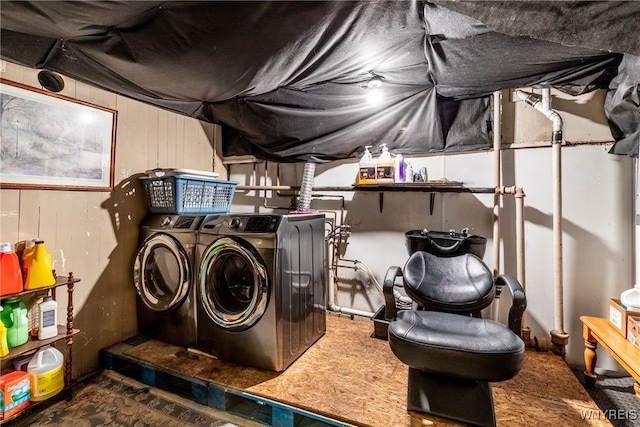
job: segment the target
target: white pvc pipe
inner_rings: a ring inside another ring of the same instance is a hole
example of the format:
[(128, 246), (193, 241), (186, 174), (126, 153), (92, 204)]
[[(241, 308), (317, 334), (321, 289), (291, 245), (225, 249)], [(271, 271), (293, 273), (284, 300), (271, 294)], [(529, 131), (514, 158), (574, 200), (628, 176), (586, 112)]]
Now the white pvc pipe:
[[(500, 191), (501, 185), (501, 104), (501, 92), (497, 91), (493, 93), (493, 168), (493, 177), (495, 190), (493, 204), (493, 253), (494, 267), (493, 274), (495, 278), (500, 272), (501, 264), (500, 253), (500, 241), (501, 237), (500, 230), (500, 216), (502, 195)], [(497, 298), (491, 306), (489, 313), (490, 318), (497, 321), (499, 316), (499, 298)]]
[(342, 307), (329, 302), (328, 305), (329, 310), (333, 312), (360, 316), (368, 318), (372, 318), (375, 313), (371, 312), (363, 311), (351, 308)]
[[(334, 278), (333, 283), (328, 286), (329, 295), (328, 296), (327, 308), (331, 311), (338, 313), (344, 313), (344, 314), (361, 316), (369, 318), (373, 317), (375, 313), (351, 308), (344, 307), (340, 306), (335, 303), (336, 298), (336, 294), (334, 289), (336, 285), (336, 278)], [(337, 275), (337, 268), (332, 271)], [(337, 267), (337, 264), (333, 266)]]
[(501, 186), (501, 91), (496, 91), (493, 95), (493, 140), (494, 162), (494, 184), (496, 191), (494, 195), (493, 220), (493, 243), (494, 265), (494, 277), (500, 273), (500, 241), (501, 237), (500, 232), (500, 205), (501, 195), (498, 190)]
[(536, 96), (520, 90), (516, 91), (517, 95), (526, 103), (545, 115), (553, 123), (552, 143), (553, 217), (554, 274), (554, 301), (555, 307), (554, 316), (555, 328), (552, 332), (552, 339), (558, 337), (560, 343), (569, 338), (564, 329), (563, 275), (562, 207), (562, 182), (561, 159), (562, 129), (563, 125), (561, 116), (550, 108), (551, 102), (550, 89), (543, 89), (543, 101)]
[[(515, 194), (516, 204), (516, 262), (517, 278), (526, 293), (526, 276), (524, 242), (525, 240), (524, 235), (525, 231), (524, 222), (524, 199), (525, 195), (521, 188), (516, 188)], [(522, 325), (526, 327), (526, 322), (524, 322), (524, 316)]]
[[(553, 122), (553, 132), (562, 132), (562, 128), (563, 124), (561, 116), (555, 111), (549, 108), (550, 102), (550, 89), (543, 89), (543, 95), (544, 103), (536, 96), (528, 93), (521, 90), (517, 90), (516, 93), (522, 100), (540, 112)], [(552, 143), (559, 142), (552, 139)]]
[[(526, 295), (526, 279), (525, 262), (524, 239), (524, 200), (525, 194), (522, 188), (518, 187), (511, 187), (507, 188), (503, 188), (501, 193), (514, 195), (516, 203), (516, 262), (517, 280), (521, 285)], [(527, 313), (525, 309), (522, 318), (522, 326), (523, 330), (527, 328)]]
[(555, 261), (554, 266), (555, 291), (554, 295), (556, 307), (555, 318), (555, 331), (564, 332), (564, 322), (563, 315), (564, 311), (563, 294), (563, 266), (562, 213), (561, 150), (561, 144), (557, 143), (552, 145), (553, 153), (553, 208), (554, 252)]

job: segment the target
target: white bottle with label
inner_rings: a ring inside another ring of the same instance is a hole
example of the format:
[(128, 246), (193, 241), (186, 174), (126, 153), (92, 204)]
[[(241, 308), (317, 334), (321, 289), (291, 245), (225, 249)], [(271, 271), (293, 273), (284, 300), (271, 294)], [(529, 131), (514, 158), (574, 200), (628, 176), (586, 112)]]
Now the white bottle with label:
[(405, 182), (414, 182), (414, 171), (412, 165), (408, 162), (406, 163), (405, 178)]
[(41, 340), (52, 338), (58, 334), (57, 327), (57, 302), (50, 296), (46, 296), (43, 301), (38, 306), (38, 318), (39, 322), (38, 335), (38, 339)]
[(640, 284), (636, 284), (633, 288), (623, 292), (621, 295), (621, 302), (624, 307), (628, 310), (640, 310)]
[(382, 144), (382, 152), (376, 162), (376, 173), (377, 183), (394, 183), (394, 171), (395, 167), (394, 162), (386, 146), (386, 144)]
[(365, 151), (359, 163), (358, 184), (376, 184), (376, 166), (371, 153), (368, 149), (372, 146), (365, 146)]

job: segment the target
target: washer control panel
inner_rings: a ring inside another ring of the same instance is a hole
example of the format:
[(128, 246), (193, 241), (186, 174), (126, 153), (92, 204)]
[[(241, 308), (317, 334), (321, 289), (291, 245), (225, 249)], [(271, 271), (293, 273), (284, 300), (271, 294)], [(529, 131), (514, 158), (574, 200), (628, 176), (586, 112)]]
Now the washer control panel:
[(208, 218), (201, 227), (201, 231), (208, 233), (223, 234), (231, 232), (236, 233), (268, 233), (277, 231), (282, 219), (282, 215), (271, 215), (239, 214), (226, 216)]
[(281, 218), (282, 217), (276, 216), (252, 216), (245, 218), (246, 222), (244, 225), (244, 232), (272, 232), (276, 230)]

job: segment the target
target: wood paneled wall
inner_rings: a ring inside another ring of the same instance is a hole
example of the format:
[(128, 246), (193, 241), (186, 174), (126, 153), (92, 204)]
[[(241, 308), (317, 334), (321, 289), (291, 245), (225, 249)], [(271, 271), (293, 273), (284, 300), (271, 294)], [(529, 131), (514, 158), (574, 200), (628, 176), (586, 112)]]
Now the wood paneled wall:
[[(73, 301), (75, 318), (74, 326), (82, 331), (74, 339), (73, 349), (74, 375), (81, 375), (97, 368), (99, 350), (136, 334), (135, 292), (131, 271), (138, 240), (138, 225), (147, 212), (146, 197), (137, 177), (148, 169), (159, 168), (185, 168), (218, 172), (225, 178), (225, 170), (216, 151), (220, 138), (220, 127), (153, 107), (64, 77), (65, 87), (61, 94), (118, 111), (113, 192), (19, 189), (0, 189), (0, 241), (18, 242), (38, 237), (44, 240), (57, 274), (66, 275), (71, 272), (82, 281), (75, 286)], [(0, 77), (39, 89), (37, 71), (3, 61)], [(57, 294), (62, 314), (67, 301), (66, 292), (61, 288)], [(58, 320), (63, 323), (65, 316), (61, 315)]]

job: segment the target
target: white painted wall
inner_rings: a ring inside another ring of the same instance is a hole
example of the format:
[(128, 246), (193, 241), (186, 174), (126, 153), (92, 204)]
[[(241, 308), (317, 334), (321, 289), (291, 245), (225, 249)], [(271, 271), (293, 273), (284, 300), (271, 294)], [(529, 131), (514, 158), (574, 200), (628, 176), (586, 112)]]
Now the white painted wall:
[[(562, 150), (563, 200), (564, 329), (570, 336), (566, 359), (572, 365), (584, 365), (581, 314), (606, 317), (607, 298), (617, 296), (634, 283), (634, 203), (635, 160), (627, 157), (608, 154), (612, 139), (602, 112), (603, 93), (599, 92), (572, 100), (557, 94), (561, 100), (553, 104), (565, 121), (564, 140), (570, 143), (590, 143), (565, 146)], [(503, 146), (515, 147), (503, 150), (502, 185), (523, 187), (525, 194), (525, 237), (526, 287), (528, 299), (528, 323), (534, 336), (547, 339), (554, 326), (554, 273), (552, 218), (552, 155), (550, 146), (551, 124), (532, 108), (511, 101), (507, 92), (504, 98)], [(330, 194), (345, 197), (344, 223), (352, 227), (344, 258), (365, 262), (380, 284), (389, 265), (403, 265), (407, 258), (403, 233), (412, 229), (448, 230), (469, 227), (472, 232), (489, 238), (484, 261), (493, 267), (493, 194), (437, 194), (433, 214), (429, 215), (429, 193), (384, 193), (384, 210), (379, 212), (378, 192), (338, 192)], [(493, 151), (486, 152), (409, 158), (415, 168), (427, 166), (430, 178), (445, 177), (453, 181), (461, 181), (470, 187), (493, 187)], [(383, 303), (382, 297), (364, 270), (340, 269), (337, 305), (373, 312)], [(516, 275), (515, 240), (515, 202), (512, 196), (505, 196), (502, 205), (502, 272)], [(315, 186), (348, 186), (354, 182), (357, 166), (355, 159), (316, 166)], [(276, 184), (276, 167), (270, 163), (268, 177), (265, 182), (263, 162), (257, 165), (232, 165), (230, 178), (243, 183)], [(252, 191), (244, 194), (238, 193), (234, 201), (234, 210), (266, 212), (264, 192)], [(282, 165), (281, 184), (299, 185), (304, 165)], [(621, 367), (603, 350), (599, 350), (598, 370), (602, 372), (621, 372)], [(340, 213), (341, 200), (312, 200), (312, 208)], [(266, 205), (288, 207), (291, 199), (267, 192)], [(257, 182), (250, 179), (254, 166), (257, 173)]]

